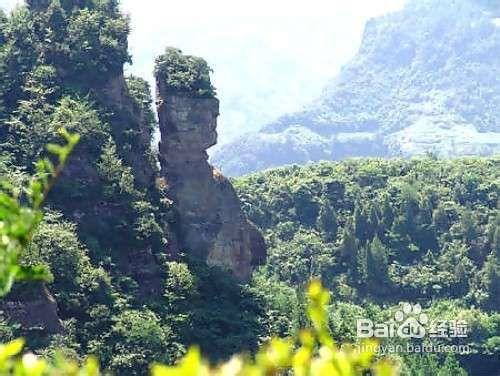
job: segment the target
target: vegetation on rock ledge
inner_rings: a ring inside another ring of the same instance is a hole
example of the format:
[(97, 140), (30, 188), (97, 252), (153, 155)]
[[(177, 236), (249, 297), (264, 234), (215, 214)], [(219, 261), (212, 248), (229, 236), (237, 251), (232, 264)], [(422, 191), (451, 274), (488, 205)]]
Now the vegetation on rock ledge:
[(171, 47), (166, 49), (165, 53), (156, 59), (155, 74), (165, 83), (167, 90), (173, 93), (177, 93), (195, 97), (214, 97), (216, 93), (214, 88), (211, 83), (210, 78), (211, 69), (204, 59), (197, 57), (183, 54), (181, 50)]

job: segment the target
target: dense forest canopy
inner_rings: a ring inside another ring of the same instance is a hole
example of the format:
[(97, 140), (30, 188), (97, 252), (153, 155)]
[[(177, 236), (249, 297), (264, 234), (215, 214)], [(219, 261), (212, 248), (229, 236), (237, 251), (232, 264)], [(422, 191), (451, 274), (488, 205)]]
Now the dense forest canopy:
[[(168, 195), (168, 182), (158, 177), (158, 160), (150, 144), (156, 125), (151, 89), (144, 79), (123, 75), (123, 65), (131, 61), (127, 44), (130, 23), (119, 11), (117, 0), (37, 0), (15, 9), (9, 16), (0, 11), (0, 174), (2, 181), (21, 188), (38, 169), (35, 162), (43, 158), (56, 162), (45, 146), (58, 142), (61, 126), (81, 137), (46, 201), (44, 217), (27, 245), (21, 261), (24, 267), (40, 265), (53, 277), (45, 283), (21, 282), (0, 303), (0, 343), (25, 336), (28, 350), (51, 359), (57, 351), (78, 362), (90, 353), (98, 356), (103, 369), (119, 375), (145, 375), (151, 362), (176, 363), (193, 343), (212, 361), (226, 360), (237, 351), (253, 353), (272, 336), (289, 336), (312, 321), (304, 312), (309, 298), (304, 287), (315, 276), (332, 292), (332, 300), (321, 298), (328, 317), (327, 325), (339, 343), (356, 342), (356, 318), (388, 319), (402, 300), (421, 304), (431, 317), (461, 317), (470, 322), (472, 355), (395, 355), (405, 375), (460, 375), (480, 369), (497, 369), (500, 350), (500, 269), (499, 158), (474, 158), (444, 161), (432, 157), (408, 160), (357, 159), (339, 163), (324, 162), (306, 167), (287, 167), (244, 177), (234, 181), (247, 215), (265, 234), (270, 251), (267, 263), (254, 272), (251, 282), (243, 285), (227, 272), (189, 256), (189, 250), (178, 249), (175, 237), (178, 214)], [(157, 62), (157, 73), (169, 90), (194, 97), (215, 97), (206, 62), (171, 48)], [(22, 307), (37, 311), (32, 318)]]
[[(293, 330), (301, 319), (295, 315), (301, 302), (290, 298), (291, 294), (285, 291), (297, 291), (312, 277), (320, 277), (333, 293), (333, 304), (329, 315), (335, 338), (345, 341), (356, 341), (356, 319), (368, 316), (383, 321), (389, 319), (400, 302), (408, 301), (421, 304), (434, 318), (458, 317), (466, 318), (471, 326), (470, 344), (486, 367), (482, 372), (488, 374), (498, 367), (500, 315), (500, 213), (498, 209), (500, 186), (500, 160), (475, 158), (445, 161), (428, 157), (408, 160), (356, 159), (344, 162), (324, 162), (304, 167), (293, 166), (268, 171), (237, 179), (235, 183), (249, 218), (265, 232), (269, 247), (267, 264), (256, 272), (255, 279), (258, 283), (274, 284), (275, 288), (269, 288), (272, 303), (276, 308), (274, 320), (276, 330)], [(481, 374), (477, 362), (464, 356), (463, 363), (471, 374)], [(416, 359), (408, 359), (409, 375), (423, 365), (416, 365)], [(287, 303), (277, 303), (286, 297)]]

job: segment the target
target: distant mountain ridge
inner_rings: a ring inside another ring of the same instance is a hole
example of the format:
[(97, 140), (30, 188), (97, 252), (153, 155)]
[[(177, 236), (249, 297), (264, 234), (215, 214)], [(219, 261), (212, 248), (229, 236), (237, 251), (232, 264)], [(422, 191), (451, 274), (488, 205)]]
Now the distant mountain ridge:
[(259, 132), (245, 135), (215, 151), (211, 160), (227, 174), (238, 175), (280, 165), (321, 160), (333, 160), (359, 156), (404, 156), (432, 153), (442, 156), (475, 155), (490, 155), (500, 153), (500, 27), (498, 7), (487, 5), (488, 1), (456, 0), (415, 0), (409, 2), (403, 10), (370, 20), (366, 26), (360, 50), (353, 60), (343, 68), (338, 76), (327, 84), (322, 95), (302, 111), (285, 115), (267, 125)]

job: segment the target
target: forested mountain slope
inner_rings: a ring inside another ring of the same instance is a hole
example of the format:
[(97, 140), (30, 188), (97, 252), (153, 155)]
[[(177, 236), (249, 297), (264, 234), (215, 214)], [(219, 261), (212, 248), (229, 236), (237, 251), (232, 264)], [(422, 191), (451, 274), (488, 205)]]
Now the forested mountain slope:
[(500, 34), (498, 6), (493, 2), (470, 0), (410, 0), (402, 11), (371, 20), (367, 23), (359, 52), (325, 88), (322, 95), (301, 111), (284, 115), (255, 134), (249, 134), (216, 150), (212, 158), (214, 163), (226, 173), (234, 176), (275, 166), (321, 160), (337, 160), (355, 156), (406, 156), (430, 152), (445, 156), (470, 155), (490, 155), (500, 152)]
[[(122, 375), (148, 374), (148, 365), (154, 361), (172, 363), (182, 355), (188, 345), (196, 342), (207, 355), (216, 360), (227, 357), (237, 351), (255, 349), (264, 321), (260, 320), (261, 307), (254, 294), (244, 287), (225, 269), (207, 266), (204, 259), (194, 256), (195, 251), (185, 247), (175, 226), (179, 211), (175, 200), (169, 197), (169, 172), (159, 175), (158, 158), (151, 149), (152, 132), (156, 125), (149, 85), (140, 78), (124, 76), (123, 65), (130, 60), (127, 41), (129, 29), (128, 19), (120, 13), (117, 0), (60, 1), (54, 0), (28, 0), (26, 5), (16, 8), (9, 16), (0, 11), (0, 169), (2, 182), (11, 181), (16, 187), (35, 171), (35, 162), (47, 155), (46, 144), (59, 142), (58, 130), (62, 127), (80, 135), (80, 141), (48, 199), (45, 220), (35, 235), (23, 263), (31, 265), (46, 264), (55, 278), (50, 284), (18, 284), (10, 295), (0, 301), (0, 343), (21, 335), (27, 339), (28, 350), (51, 357), (58, 348), (76, 360), (91, 353), (97, 355), (104, 369)], [(210, 70), (203, 60), (179, 55), (174, 63), (166, 61), (164, 80), (177, 73), (181, 84), (188, 82), (183, 70), (189, 68), (192, 79)], [(231, 208), (223, 218), (226, 222), (247, 223), (235, 194), (227, 181), (213, 208), (218, 211), (229, 193)], [(212, 228), (214, 238), (225, 247), (223, 257), (239, 250), (222, 242), (233, 235), (230, 228), (221, 235), (219, 228)], [(238, 269), (247, 279), (253, 260), (244, 260)], [(215, 259), (210, 265), (233, 266), (228, 260)], [(257, 230), (252, 227), (252, 239), (263, 243)], [(247, 259), (252, 257), (247, 246), (242, 251)], [(192, 124), (207, 126), (202, 118)], [(238, 228), (240, 236), (251, 236)], [(176, 155), (163, 155), (164, 160)], [(210, 82), (208, 74), (203, 80)]]
[[(341, 341), (356, 341), (356, 319), (368, 317), (380, 323), (392, 319), (399, 302), (419, 303), (431, 318), (444, 320), (451, 318), (468, 320), (470, 331), (467, 339), (455, 339), (455, 343), (470, 343), (473, 354), (457, 357), (471, 375), (495, 375), (500, 367), (500, 214), (498, 207), (500, 188), (500, 160), (475, 158), (446, 161), (429, 158), (407, 160), (357, 159), (341, 162), (324, 162), (304, 167), (284, 167), (239, 178), (235, 183), (249, 218), (265, 233), (269, 248), (267, 264), (255, 274), (255, 283), (263, 285), (260, 289), (268, 292), (275, 330), (285, 332), (299, 323), (300, 301), (292, 293), (312, 277), (320, 277), (333, 293), (333, 304), (330, 310), (330, 324), (337, 339)], [(406, 358), (409, 375), (432, 374), (455, 375), (459, 372), (438, 373), (437, 355), (414, 354)]]
[[(306, 326), (304, 285), (312, 277), (320, 277), (334, 295), (329, 324), (339, 342), (355, 341), (355, 317), (389, 318), (400, 300), (419, 302), (432, 316), (465, 317), (472, 325), (469, 341), (476, 354), (457, 357), (471, 374), (498, 369), (499, 337), (499, 158), (444, 161), (434, 159), (396, 160), (354, 160), (342, 163), (322, 163), (305, 168), (291, 167), (248, 176), (232, 183), (207, 163), (206, 149), (215, 143), (218, 105), (205, 61), (170, 48), (157, 60), (158, 100), (162, 138), (159, 160), (151, 150), (150, 139), (156, 124), (149, 87), (143, 79), (123, 75), (123, 64), (130, 60), (127, 47), (128, 23), (114, 0), (31, 0), (8, 16), (0, 12), (0, 179), (18, 188), (34, 173), (36, 160), (48, 156), (45, 145), (58, 142), (58, 128), (64, 127), (82, 137), (47, 201), (45, 219), (32, 239), (22, 262), (26, 265), (47, 265), (54, 278), (46, 284), (18, 284), (0, 303), (0, 343), (21, 336), (27, 339), (27, 350), (48, 358), (60, 351), (77, 361), (92, 353), (98, 357), (104, 370), (119, 375), (146, 375), (151, 362), (175, 363), (192, 343), (213, 361), (223, 360), (240, 351), (252, 352), (273, 335), (287, 335), (297, 328)], [(454, 356), (397, 356), (406, 374), (465, 375)], [(248, 217), (264, 232), (270, 250), (267, 263), (251, 275), (252, 267), (264, 261), (266, 248), (259, 233)]]

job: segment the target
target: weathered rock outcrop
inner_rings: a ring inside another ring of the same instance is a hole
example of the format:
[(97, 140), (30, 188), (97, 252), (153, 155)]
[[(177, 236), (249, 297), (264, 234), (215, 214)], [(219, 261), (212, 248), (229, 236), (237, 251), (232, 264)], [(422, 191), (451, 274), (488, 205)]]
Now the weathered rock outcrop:
[[(79, 231), (84, 235), (84, 243), (91, 250), (96, 248), (121, 251), (112, 253), (112, 259), (118, 273), (132, 278), (138, 285), (139, 297), (145, 299), (162, 294), (163, 286), (162, 267), (156, 257), (159, 252), (174, 252), (175, 241), (171, 241), (168, 225), (154, 217), (161, 227), (162, 236), (169, 244), (161, 244), (151, 237), (140, 238), (135, 231), (134, 223), (124, 218), (136, 218), (141, 215), (133, 206), (139, 201), (149, 202), (152, 206), (159, 206), (159, 199), (155, 184), (158, 173), (151, 149), (151, 142), (153, 127), (149, 118), (154, 116), (147, 100), (145, 104), (139, 102), (132, 92), (139, 78), (125, 78), (122, 71), (116, 75), (103, 78), (101, 84), (95, 87), (96, 105), (106, 115), (101, 115), (99, 119), (102, 123), (109, 123), (101, 138), (81, 139), (63, 172), (62, 177), (54, 189), (52, 204), (78, 226)], [(119, 192), (105, 193), (106, 187), (110, 184), (97, 168), (106, 143), (110, 138), (116, 146), (116, 155), (130, 171), (133, 176), (133, 186), (140, 194), (131, 194), (125, 199), (119, 198)], [(144, 86), (143, 91), (149, 95), (149, 86)], [(88, 238), (93, 239), (93, 245), (85, 243)], [(101, 259), (93, 259), (93, 263), (100, 263)], [(150, 210), (149, 217), (157, 214)], [(77, 191), (81, 196), (74, 196)]]
[(0, 310), (8, 317), (11, 322), (20, 324), (23, 330), (31, 330), (36, 329), (48, 334), (58, 334), (64, 331), (63, 325), (58, 315), (58, 311), (57, 304), (53, 297), (43, 284), (35, 283), (16, 285), (13, 290), (6, 298), (0, 301)]
[(208, 163), (207, 149), (216, 144), (217, 140), (216, 126), (219, 113), (219, 100), (212, 95), (199, 95), (195, 92), (173, 90), (168, 83), (168, 77), (157, 74), (158, 112), (161, 136), (160, 149), (161, 175), (165, 178), (169, 188), (169, 192), (178, 213), (178, 230), (181, 247), (192, 255), (204, 259), (210, 265), (215, 265), (230, 270), (238, 279), (245, 280), (250, 276), (252, 266), (261, 263), (265, 256), (265, 243), (257, 228), (248, 221), (241, 209), (240, 202), (232, 185), (221, 173)]

